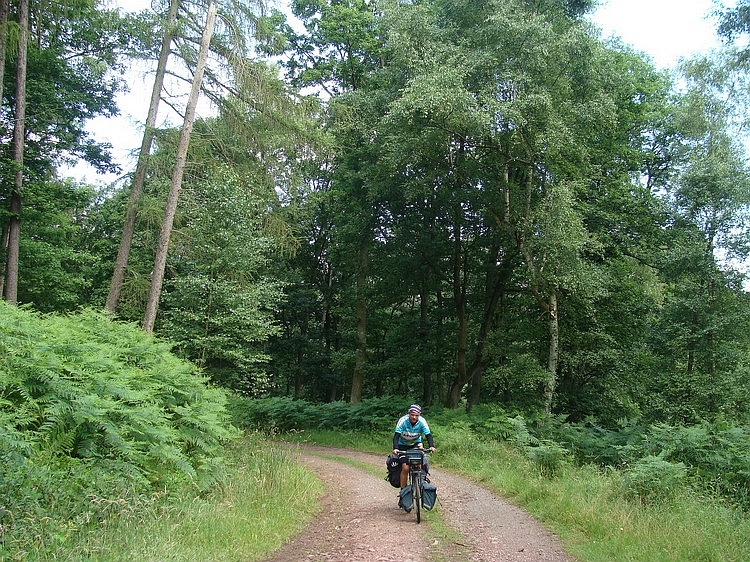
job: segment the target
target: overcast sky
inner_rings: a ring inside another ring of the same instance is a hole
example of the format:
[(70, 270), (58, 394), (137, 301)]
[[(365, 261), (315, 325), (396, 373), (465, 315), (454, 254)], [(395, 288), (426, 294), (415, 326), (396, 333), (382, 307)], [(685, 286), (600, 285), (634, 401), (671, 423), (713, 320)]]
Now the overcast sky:
[[(651, 56), (655, 64), (660, 67), (672, 67), (680, 58), (707, 51), (717, 45), (714, 21), (706, 19), (714, 8), (714, 0), (601, 0), (600, 6), (590, 19), (602, 29), (604, 38), (614, 35), (618, 36), (626, 43)], [(733, 6), (736, 0), (726, 0), (724, 4)]]

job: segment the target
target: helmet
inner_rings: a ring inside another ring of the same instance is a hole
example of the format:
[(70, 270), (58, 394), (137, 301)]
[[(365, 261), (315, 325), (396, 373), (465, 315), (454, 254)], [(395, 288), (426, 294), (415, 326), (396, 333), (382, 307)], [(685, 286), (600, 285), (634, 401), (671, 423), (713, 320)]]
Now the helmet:
[(408, 408), (408, 413), (414, 413), (418, 415), (421, 414), (421, 407), (417, 404), (413, 404)]

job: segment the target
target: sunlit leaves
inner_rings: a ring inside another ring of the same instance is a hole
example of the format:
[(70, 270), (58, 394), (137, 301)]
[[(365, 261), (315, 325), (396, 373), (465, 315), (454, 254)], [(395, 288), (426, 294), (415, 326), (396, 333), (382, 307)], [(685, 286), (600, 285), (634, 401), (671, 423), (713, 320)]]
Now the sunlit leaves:
[(101, 314), (87, 312), (67, 317), (44, 317), (1, 303), (3, 312), (0, 328), (0, 417), (9, 436), (5, 444), (27, 454), (79, 458), (94, 462), (104, 459), (118, 460), (155, 482), (167, 479), (174, 470), (203, 483), (213, 475), (201, 473), (205, 459), (218, 454), (224, 440), (232, 436), (223, 407), (225, 397), (221, 391), (209, 387), (194, 367), (171, 354), (168, 345), (149, 338), (137, 327), (113, 322)]

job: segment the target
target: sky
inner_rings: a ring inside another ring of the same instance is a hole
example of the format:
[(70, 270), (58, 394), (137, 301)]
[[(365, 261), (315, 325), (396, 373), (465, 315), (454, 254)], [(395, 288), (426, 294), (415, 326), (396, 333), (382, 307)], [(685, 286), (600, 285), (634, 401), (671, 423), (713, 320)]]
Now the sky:
[[(601, 29), (604, 38), (614, 35), (620, 37), (624, 42), (649, 55), (657, 66), (663, 68), (671, 68), (683, 57), (705, 52), (718, 45), (714, 22), (706, 18), (715, 6), (713, 0), (601, 0), (601, 5), (590, 18)], [(728, 5), (733, 5), (734, 1), (724, 1)]]
[[(714, 5), (714, 0), (600, 0), (600, 6), (590, 17), (591, 21), (602, 30), (602, 38), (618, 37), (625, 43), (649, 56), (658, 68), (673, 68), (680, 58), (706, 52), (718, 45), (714, 23), (707, 19)], [(97, 118), (90, 123), (89, 129), (98, 142), (111, 142), (113, 155), (126, 174), (135, 167), (134, 151), (140, 146), (142, 126), (146, 118), (150, 96), (152, 75), (144, 75), (143, 71), (134, 71), (130, 80), (130, 92), (117, 96), (121, 115), (115, 118)], [(109, 184), (117, 178), (113, 175), (100, 175), (86, 165), (80, 165), (73, 169), (62, 172), (80, 180), (98, 184)], [(150, 0), (115, 0), (113, 4), (128, 10), (150, 9)], [(724, 0), (728, 4), (733, 4), (735, 0)], [(161, 109), (164, 113), (167, 109), (162, 105)]]

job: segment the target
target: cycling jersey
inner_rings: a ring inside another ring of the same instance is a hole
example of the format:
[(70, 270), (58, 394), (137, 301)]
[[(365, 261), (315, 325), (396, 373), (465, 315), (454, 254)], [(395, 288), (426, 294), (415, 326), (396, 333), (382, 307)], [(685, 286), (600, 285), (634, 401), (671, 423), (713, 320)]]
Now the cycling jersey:
[(419, 416), (416, 423), (412, 424), (408, 415), (403, 415), (398, 421), (396, 425), (395, 433), (400, 434), (397, 445), (407, 448), (411, 448), (422, 442), (422, 435), (429, 435), (431, 432), (426, 420), (421, 416)]

